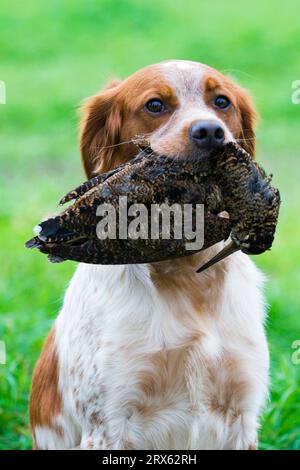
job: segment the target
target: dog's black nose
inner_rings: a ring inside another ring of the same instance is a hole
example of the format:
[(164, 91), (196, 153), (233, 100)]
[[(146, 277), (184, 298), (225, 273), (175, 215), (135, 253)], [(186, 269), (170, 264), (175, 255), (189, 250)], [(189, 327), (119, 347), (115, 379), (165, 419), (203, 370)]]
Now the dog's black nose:
[(197, 121), (192, 124), (189, 129), (189, 134), (191, 138), (196, 144), (199, 148), (212, 149), (220, 147), (224, 144), (225, 136), (224, 130), (220, 123), (216, 121), (210, 120), (202, 121)]

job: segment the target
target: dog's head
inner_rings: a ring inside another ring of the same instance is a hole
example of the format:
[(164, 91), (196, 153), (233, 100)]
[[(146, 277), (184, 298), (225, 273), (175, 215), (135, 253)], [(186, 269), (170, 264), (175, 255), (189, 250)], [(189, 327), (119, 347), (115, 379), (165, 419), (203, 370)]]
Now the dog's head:
[(137, 152), (137, 143), (141, 148), (148, 147), (157, 152), (169, 156), (208, 155), (213, 151), (230, 141), (235, 141), (254, 157), (255, 149), (255, 128), (256, 114), (247, 92), (216, 70), (204, 64), (187, 61), (167, 61), (141, 69), (123, 81), (112, 82), (103, 92), (88, 99), (84, 107), (80, 141), (83, 164), (88, 177), (111, 169), (131, 159)]

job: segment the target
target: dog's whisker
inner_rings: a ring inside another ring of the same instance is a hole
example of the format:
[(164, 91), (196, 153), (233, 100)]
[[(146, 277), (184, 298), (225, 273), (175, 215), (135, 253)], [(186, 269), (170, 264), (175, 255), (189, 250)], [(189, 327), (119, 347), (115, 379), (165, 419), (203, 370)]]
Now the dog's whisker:
[(250, 138), (244, 139), (246, 138), (239, 138), (241, 139), (236, 139), (236, 142), (244, 142), (255, 141), (255, 140), (254, 138)]
[(121, 142), (119, 143), (107, 146), (103, 146), (99, 147), (96, 146), (96, 149), (101, 151), (107, 149), (111, 148), (116, 147), (127, 144), (134, 143), (134, 139), (129, 139), (131, 140)]

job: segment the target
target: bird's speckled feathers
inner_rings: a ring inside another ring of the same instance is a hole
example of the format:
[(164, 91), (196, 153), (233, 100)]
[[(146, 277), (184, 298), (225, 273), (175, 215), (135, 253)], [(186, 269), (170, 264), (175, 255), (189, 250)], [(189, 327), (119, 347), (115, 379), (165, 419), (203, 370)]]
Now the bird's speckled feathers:
[[(187, 238), (164, 240), (160, 235), (159, 239), (98, 239), (96, 229), (99, 218), (96, 213), (98, 206), (104, 203), (109, 203), (119, 212), (119, 196), (127, 196), (127, 207), (135, 203), (143, 203), (150, 212), (152, 204), (188, 204), (192, 204), (194, 216), (196, 204), (204, 204), (204, 249), (222, 240), (226, 240), (230, 235), (236, 246), (246, 252), (253, 254), (263, 252), (271, 246), (274, 237), (280, 201), (278, 190), (272, 188), (264, 172), (251, 158), (247, 153), (231, 142), (221, 151), (209, 158), (187, 159), (165, 157), (152, 153), (142, 151), (136, 158), (124, 165), (107, 173), (97, 176), (70, 192), (62, 199), (61, 204), (75, 199), (72, 205), (56, 217), (46, 220), (39, 225), (37, 237), (26, 243), (27, 247), (36, 247), (42, 252), (50, 255), (49, 259), (54, 262), (70, 259), (82, 262), (100, 264), (118, 264), (147, 263), (185, 256), (193, 253), (193, 250), (186, 250)], [(229, 219), (217, 216), (223, 211), (227, 211)]]

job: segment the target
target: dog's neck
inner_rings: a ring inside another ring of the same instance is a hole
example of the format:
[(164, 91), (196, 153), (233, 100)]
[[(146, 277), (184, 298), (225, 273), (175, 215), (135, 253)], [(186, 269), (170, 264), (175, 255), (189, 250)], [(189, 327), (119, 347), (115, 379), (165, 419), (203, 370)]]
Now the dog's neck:
[[(170, 260), (158, 262), (151, 264), (151, 268), (150, 271), (153, 276), (158, 275), (172, 276), (173, 275), (185, 275), (189, 276), (193, 275), (197, 275), (197, 270), (208, 261), (218, 253), (222, 250), (225, 245), (224, 241), (217, 244), (207, 249), (197, 253), (188, 256)], [(215, 265), (205, 273), (210, 275), (214, 272), (215, 274), (220, 271), (226, 271), (227, 259)]]
[(197, 269), (209, 260), (223, 248), (224, 243), (222, 242), (204, 251), (186, 257), (173, 260), (160, 262), (150, 265), (150, 276), (158, 292), (165, 297), (171, 302), (176, 301), (177, 296), (185, 299), (191, 302), (195, 306), (197, 310), (202, 310), (204, 304), (211, 305), (215, 302), (221, 301), (221, 295), (229, 265), (231, 262), (230, 258), (224, 260), (201, 273), (197, 273)]

